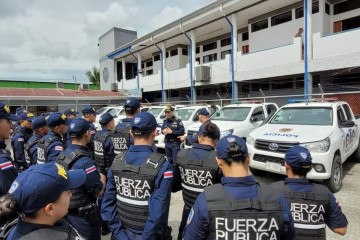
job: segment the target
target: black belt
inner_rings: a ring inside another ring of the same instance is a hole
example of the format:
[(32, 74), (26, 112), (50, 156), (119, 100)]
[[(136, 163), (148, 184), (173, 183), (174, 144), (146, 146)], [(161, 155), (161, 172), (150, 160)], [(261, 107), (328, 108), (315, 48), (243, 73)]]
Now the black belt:
[(165, 142), (170, 142), (168, 143), (175, 142), (180, 142), (180, 139), (176, 139), (178, 138), (174, 139), (165, 139)]

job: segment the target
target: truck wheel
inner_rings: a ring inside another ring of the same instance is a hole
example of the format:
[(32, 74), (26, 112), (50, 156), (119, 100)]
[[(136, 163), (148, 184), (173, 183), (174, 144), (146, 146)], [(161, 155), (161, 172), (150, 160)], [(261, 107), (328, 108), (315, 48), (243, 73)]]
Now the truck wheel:
[(357, 163), (360, 163), (360, 140), (359, 143), (357, 150), (351, 155), (350, 160)]
[(335, 155), (333, 161), (332, 167), (331, 174), (330, 178), (325, 181), (327, 182), (325, 182), (329, 189), (334, 193), (338, 192), (341, 189), (342, 185), (343, 171), (342, 166), (341, 159), (339, 155)]
[(265, 173), (265, 171), (260, 170), (250, 167), (249, 168), (250, 170), (253, 175), (258, 176), (263, 176)]

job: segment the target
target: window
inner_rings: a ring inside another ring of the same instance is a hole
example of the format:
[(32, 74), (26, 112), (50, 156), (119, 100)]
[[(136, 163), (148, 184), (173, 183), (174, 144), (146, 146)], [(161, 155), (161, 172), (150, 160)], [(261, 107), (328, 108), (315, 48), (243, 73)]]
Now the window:
[(266, 110), (268, 114), (269, 115), (275, 113), (277, 110), (276, 106), (274, 104), (270, 104), (266, 106)]
[(216, 54), (211, 54), (203, 57), (203, 63), (205, 63), (215, 61), (217, 60), (217, 54), (215, 53)]
[(146, 67), (149, 67), (153, 66), (153, 62), (152, 61), (148, 61), (147, 63), (146, 61)]
[(340, 123), (346, 120), (346, 118), (340, 106), (339, 106), (337, 110), (337, 113), (338, 123)]
[(196, 54), (200, 53), (200, 47), (196, 47)]
[(182, 55), (187, 56), (188, 56), (188, 49), (186, 49), (182, 48)]
[(197, 59), (196, 57), (196, 61), (200, 64), (200, 57), (198, 57)]
[(319, 11), (319, 2), (317, 1), (318, 2), (313, 2), (312, 5), (312, 14), (318, 13)]
[(178, 49), (174, 49), (170, 51), (170, 57), (178, 55)]
[(222, 39), (221, 42), (221, 47), (222, 47), (226, 46), (231, 45), (231, 38), (229, 37), (230, 38)]
[(302, 18), (304, 15), (304, 11), (303, 7), (301, 7), (296, 9), (295, 10), (295, 19)]
[(215, 49), (217, 48), (217, 42), (213, 42), (205, 45), (203, 45), (203, 52)]
[(352, 120), (352, 116), (351, 111), (348, 105), (346, 104), (341, 105), (343, 106), (347, 119), (348, 120)]
[(283, 13), (272, 17), (271, 20), (271, 26), (275, 26), (283, 23), (288, 22), (292, 20), (292, 12), (290, 11)]
[(334, 15), (340, 14), (346, 12), (359, 8), (360, 8), (360, 1), (358, 0), (349, 0), (347, 1), (342, 2), (335, 4), (334, 5)]
[(221, 52), (221, 59), (225, 59), (225, 55), (230, 54), (231, 54), (231, 50), (228, 50)]
[(141, 67), (143, 70), (144, 66), (144, 63), (142, 63)]
[(325, 3), (325, 13), (329, 15), (330, 15), (330, 5), (327, 3)]
[(166, 52), (166, 58), (170, 57), (169, 56), (169, 52)]
[(258, 107), (256, 108), (255, 108), (251, 116), (252, 120), (253, 121), (255, 122), (264, 120), (265, 116), (264, 118), (264, 114), (263, 107)]
[(342, 20), (341, 31), (344, 31), (356, 28), (359, 28), (360, 26), (360, 16), (352, 18)]
[(146, 70), (146, 75), (152, 75), (153, 74), (153, 70), (148, 70), (147, 72)]
[(160, 61), (160, 53), (159, 55), (155, 55), (154, 58), (154, 62), (159, 61)]
[(264, 29), (268, 28), (268, 19), (264, 19), (264, 20), (254, 23), (252, 25), (251, 24), (252, 32), (254, 32)]
[(249, 38), (249, 36), (248, 32), (244, 32), (246, 33), (242, 33), (242, 41), (247, 41)]

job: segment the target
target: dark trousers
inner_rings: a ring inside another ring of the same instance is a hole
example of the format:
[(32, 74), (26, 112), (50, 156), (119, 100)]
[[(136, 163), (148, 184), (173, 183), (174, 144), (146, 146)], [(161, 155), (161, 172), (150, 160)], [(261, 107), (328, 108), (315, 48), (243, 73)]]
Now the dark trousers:
[(177, 155), (180, 150), (180, 143), (178, 142), (165, 142), (165, 153), (168, 160), (172, 165), (175, 165), (177, 161)]
[(182, 235), (187, 222), (188, 216), (191, 210), (191, 207), (188, 206), (184, 204), (183, 212), (182, 214), (182, 218), (180, 223), (178, 236), (178, 240), (182, 240)]

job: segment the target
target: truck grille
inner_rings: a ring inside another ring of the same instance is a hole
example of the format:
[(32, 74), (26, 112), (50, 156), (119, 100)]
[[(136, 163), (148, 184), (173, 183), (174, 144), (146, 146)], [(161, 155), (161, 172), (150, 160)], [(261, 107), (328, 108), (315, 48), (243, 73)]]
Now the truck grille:
[(280, 165), (284, 166), (284, 159), (282, 158), (270, 156), (263, 155), (259, 154), (255, 154), (253, 159), (256, 161), (263, 162), (263, 163), (268, 162), (272, 162), (282, 164)]
[(255, 142), (255, 148), (261, 150), (269, 151), (274, 152), (284, 153), (290, 148), (294, 146), (300, 144), (297, 142), (287, 142), (269, 141), (257, 139)]

